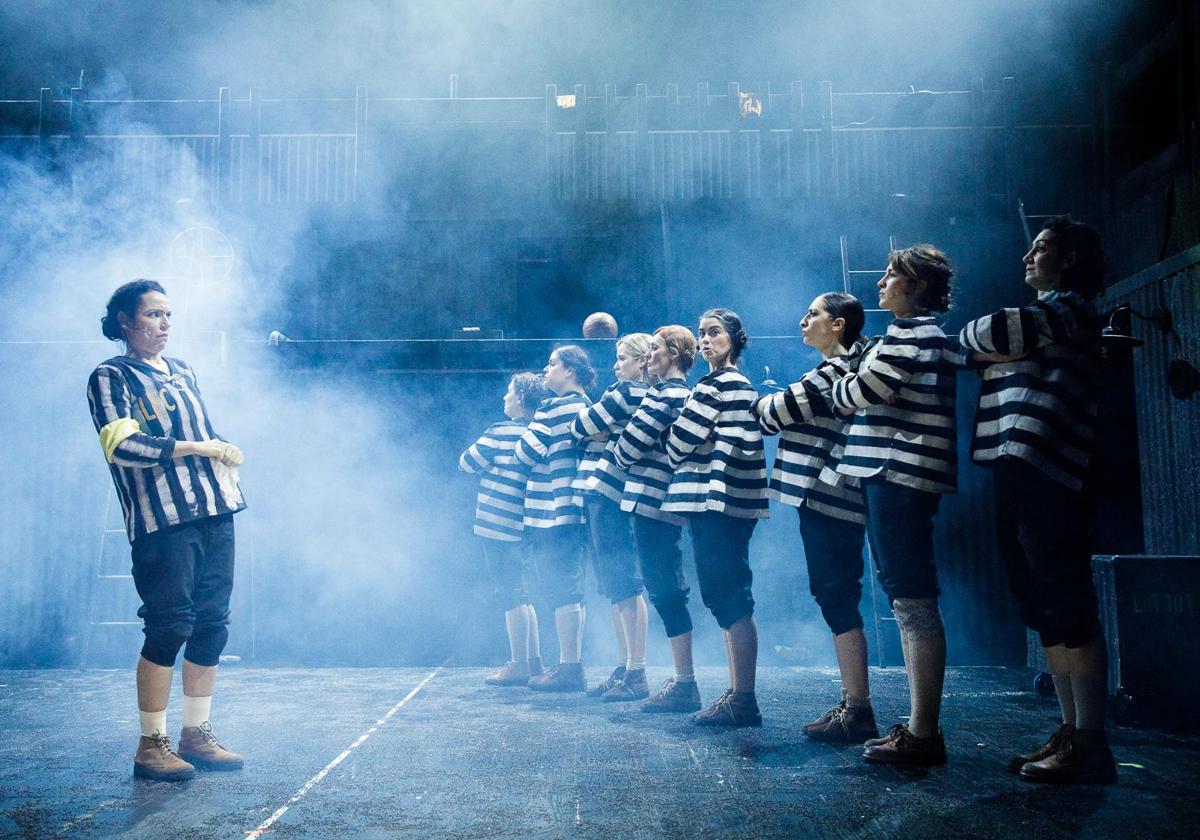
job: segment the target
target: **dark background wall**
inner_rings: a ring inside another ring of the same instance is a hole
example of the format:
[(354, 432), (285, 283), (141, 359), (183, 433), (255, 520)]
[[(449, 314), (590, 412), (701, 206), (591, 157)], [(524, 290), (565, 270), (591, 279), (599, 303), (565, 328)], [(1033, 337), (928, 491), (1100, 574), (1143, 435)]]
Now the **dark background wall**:
[[(239, 576), (231, 651), (264, 662), (386, 663), (498, 659), (503, 649), (469, 524), (474, 484), (453, 469), (458, 452), (495, 416), (507, 372), (541, 365), (551, 338), (572, 338), (586, 313), (606, 308), (629, 330), (684, 323), (718, 302), (740, 310), (755, 337), (746, 365), (752, 379), (796, 377), (816, 360), (793, 336), (809, 299), (844, 284), (842, 238), (850, 270), (881, 270), (889, 242), (935, 241), (953, 256), (960, 277), (947, 331), (978, 313), (1026, 299), (1018, 263), (1026, 245), (1017, 202), (1033, 215), (1070, 211), (1105, 228), (1117, 280), (1196, 242), (1195, 19), (1192, 4), (879, 3), (537, 4), (411, 6), (376, 3), (29, 4), (0, 10), (0, 266), (0, 378), (7, 450), (1, 514), (0, 665), (69, 665), (81, 662), (94, 607), (129, 612), (94, 576), (127, 563), (127, 547), (102, 538), (108, 482), (82, 400), (87, 372), (116, 349), (96, 339), (95, 323), (111, 288), (133, 275), (164, 277), (178, 317), (172, 350), (195, 365), (219, 429), (249, 452), (242, 480), (252, 507), (239, 518)], [(1020, 661), (1023, 640), (993, 554), (986, 474), (965, 461), (977, 383), (960, 377), (960, 493), (943, 504), (937, 540), (954, 662)], [(756, 583), (769, 661), (826, 662), (830, 652), (810, 598), (791, 511), (776, 509), (755, 538)], [(1143, 417), (1142, 486), (1156, 485), (1179, 437), (1148, 439)], [(886, 607), (863, 602), (878, 661), (896, 661)], [(1195, 504), (1159, 494), (1146, 505), (1155, 522), (1186, 521)], [(1109, 538), (1112, 551), (1141, 541), (1139, 517), (1126, 506)], [(466, 325), (504, 331), (505, 344), (444, 342)], [(603, 604), (593, 603), (592, 659), (608, 653)], [(128, 658), (129, 641), (93, 633), (94, 654)], [(1139, 393), (1164, 392), (1157, 365), (1137, 369)], [(1194, 333), (1176, 345), (1152, 345), (1148, 353), (1195, 357)], [(870, 300), (871, 274), (850, 275), (850, 289)], [(1153, 551), (1173, 550), (1174, 541), (1150, 524)], [(1161, 396), (1194, 433), (1195, 411)], [(761, 103), (761, 114), (739, 111), (744, 93)], [(268, 348), (271, 329), (296, 340)], [(699, 648), (718, 658), (715, 636)]]

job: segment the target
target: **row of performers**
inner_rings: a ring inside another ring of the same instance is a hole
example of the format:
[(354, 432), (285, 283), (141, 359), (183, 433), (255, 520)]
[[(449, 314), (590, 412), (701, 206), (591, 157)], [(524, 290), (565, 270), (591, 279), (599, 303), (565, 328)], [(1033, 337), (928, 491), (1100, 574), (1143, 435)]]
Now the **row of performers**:
[[(1038, 299), (970, 321), (956, 338), (944, 334), (935, 315), (948, 311), (953, 271), (945, 254), (928, 244), (893, 251), (878, 285), (878, 307), (895, 315), (884, 336), (863, 338), (864, 306), (851, 295), (833, 291), (816, 297), (800, 322), (805, 343), (821, 352), (822, 362), (786, 389), (760, 396), (737, 366), (749, 337), (737, 313), (720, 307), (703, 312), (696, 333), (674, 324), (618, 340), (614, 382), (594, 404), (585, 394), (596, 378), (586, 351), (572, 344), (555, 349), (542, 372), (513, 375), (503, 399), (506, 420), (491, 425), (460, 457), (460, 469), (481, 476), (474, 531), (483, 538), (488, 569), (504, 608), (512, 658), (487, 682), (542, 691), (581, 691), (605, 701), (638, 701), (644, 713), (689, 713), (699, 726), (761, 726), (755, 691), (757, 645), (749, 541), (771, 498), (797, 511), (812, 593), (831, 632), (842, 681), (841, 700), (805, 727), (807, 737), (861, 745), (868, 762), (935, 766), (947, 760), (939, 719), (947, 642), (939, 608), (933, 530), (941, 496), (956, 488), (955, 375), (963, 367), (983, 377), (971, 455), (993, 471), (1000, 552), (1024, 622), (1042, 637), (1064, 720), (1043, 746), (1013, 758), (1009, 768), (1031, 782), (1109, 783), (1117, 776), (1105, 729), (1107, 661), (1090, 567), (1084, 496), (1097, 405), (1099, 321), (1092, 300), (1102, 287), (1104, 253), (1095, 229), (1064, 216), (1047, 222), (1024, 258), (1026, 280)], [(860, 602), (866, 538), (900, 632), (911, 701), (909, 720), (880, 736), (872, 709)], [(682, 527), (689, 529), (702, 601), (725, 632), (729, 687), (703, 709), (692, 662), (692, 624), (680, 547)], [(610, 601), (621, 662), (608, 678), (588, 688), (581, 659), (585, 557), (591, 554), (600, 590)], [(663, 622), (674, 661), (674, 675), (651, 696), (645, 672), (646, 592)], [(544, 669), (527, 571), (553, 609), (560, 661)], [(768, 475), (762, 435), (779, 434), (778, 452)], [(693, 387), (686, 382), (698, 351), (709, 369)]]

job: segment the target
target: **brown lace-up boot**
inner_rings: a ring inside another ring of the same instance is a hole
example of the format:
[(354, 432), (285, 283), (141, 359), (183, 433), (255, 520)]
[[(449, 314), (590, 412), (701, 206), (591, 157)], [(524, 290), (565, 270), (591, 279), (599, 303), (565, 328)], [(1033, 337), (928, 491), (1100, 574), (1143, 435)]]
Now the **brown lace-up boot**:
[(179, 746), (179, 755), (201, 769), (218, 771), (239, 770), (243, 767), (243, 756), (226, 750), (217, 740), (208, 721), (199, 726), (182, 728)]
[(140, 778), (165, 781), (180, 781), (192, 778), (195, 774), (195, 767), (180, 757), (173, 749), (171, 739), (167, 736), (157, 732), (153, 735), (140, 737), (134, 760), (134, 776)]

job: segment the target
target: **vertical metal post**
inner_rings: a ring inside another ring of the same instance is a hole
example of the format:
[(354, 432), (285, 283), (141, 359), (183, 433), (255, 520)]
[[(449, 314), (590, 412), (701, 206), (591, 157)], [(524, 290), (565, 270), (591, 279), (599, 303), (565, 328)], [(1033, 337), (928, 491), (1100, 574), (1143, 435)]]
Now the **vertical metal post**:
[(573, 146), (574, 150), (573, 161), (573, 177), (574, 187), (572, 199), (588, 198), (589, 185), (587, 159), (586, 127), (587, 94), (585, 85), (576, 85), (574, 89), (575, 99), (574, 129)]
[(821, 195), (828, 197), (833, 195), (836, 162), (833, 131), (833, 100), (832, 83), (828, 81), (822, 81), (820, 98), (821, 110), (820, 123), (822, 132), (821, 137), (819, 179)]
[(974, 192), (977, 204), (980, 208), (985, 204), (988, 193), (985, 117), (986, 112), (984, 83), (981, 78), (974, 78), (971, 84), (971, 98), (970, 102), (972, 131), (971, 131)]
[(719, 172), (719, 166), (714, 160), (715, 155), (710, 145), (706, 147), (704, 129), (709, 124), (708, 115), (710, 104), (710, 91), (709, 84), (705, 82), (697, 85), (695, 116), (695, 129), (701, 138), (700, 143), (701, 153), (700, 168), (701, 180), (699, 198), (709, 198), (717, 193), (713, 187), (715, 173)]
[[(603, 147), (602, 174), (602, 198), (607, 199), (612, 197), (609, 188), (610, 173), (616, 171), (613, 162), (616, 155), (621, 153), (616, 139), (614, 122), (617, 108), (616, 97), (616, 86), (612, 84), (605, 84), (604, 89), (604, 120), (603, 125), (605, 134)], [(627, 199), (631, 197), (620, 193), (621, 184), (617, 184), (618, 198)]]
[(802, 81), (794, 81), (790, 84), (789, 107), (789, 125), (791, 129), (790, 141), (787, 147), (788, 158), (786, 171), (790, 176), (789, 188), (785, 195), (797, 196), (806, 194), (804, 189), (802, 169), (806, 172), (808, 167), (796, 167), (796, 163), (804, 159), (806, 148), (804, 130), (806, 121), (804, 89)]
[(230, 108), (230, 87), (220, 87), (218, 100), (217, 153), (215, 180), (213, 195), (214, 206), (218, 213), (226, 198), (230, 194), (232, 185), (231, 173)]
[(635, 88), (635, 94), (637, 137), (637, 196), (648, 200), (653, 198), (655, 194), (653, 179), (652, 152), (648, 130), (648, 86), (644, 83), (638, 83)]
[(262, 100), (261, 87), (251, 87), (249, 94), (249, 104), (250, 122), (248, 128), (247, 152), (254, 155), (253, 165), (249, 167), (251, 181), (249, 193), (255, 196), (255, 200), (261, 202), (263, 198), (264, 184), (270, 183), (263, 176), (262, 169), (264, 161), (261, 132), (262, 108)]
[(357, 86), (355, 90), (355, 132), (353, 173), (350, 200), (357, 201), (357, 186), (366, 158), (364, 152), (367, 141), (369, 110), (368, 90), (366, 86)]
[(40, 91), (39, 114), (39, 136), (41, 144), (45, 146), (51, 134), (51, 121), (52, 117), (51, 112), (53, 104), (52, 90), (44, 86)]
[(1011, 206), (1012, 199), (1017, 187), (1020, 158), (1020, 150), (1017, 142), (1015, 126), (1015, 77), (1003, 77), (1001, 87), (1004, 131), (1003, 153), (1005, 180), (1003, 201), (1005, 207)]
[(850, 283), (850, 273), (848, 257), (847, 237), (843, 235), (839, 237), (839, 242), (843, 280), (843, 291), (848, 294), (853, 294)]
[(81, 139), (84, 133), (85, 125), (83, 110), (83, 96), (82, 85), (83, 75), (81, 71), (80, 86), (71, 88), (70, 93), (70, 102), (68, 118), (69, 124), (69, 134), (76, 139)]
[(1102, 156), (1102, 182), (1101, 192), (1106, 217), (1115, 211), (1115, 193), (1113, 184), (1111, 90), (1112, 62), (1104, 62), (1100, 80), (1101, 88)]
[(546, 200), (550, 201), (557, 197), (559, 190), (558, 172), (555, 164), (558, 159), (554, 152), (554, 143), (556, 138), (554, 121), (558, 107), (558, 85), (546, 85)]
[(729, 166), (725, 171), (728, 190), (716, 193), (719, 197), (732, 199), (735, 195), (734, 176), (736, 172), (739, 176), (740, 195), (744, 196), (749, 194), (748, 161), (742, 153), (741, 138), (739, 132), (741, 121), (740, 84), (736, 82), (727, 83), (727, 95), (725, 111), (722, 122), (728, 130), (729, 154)]

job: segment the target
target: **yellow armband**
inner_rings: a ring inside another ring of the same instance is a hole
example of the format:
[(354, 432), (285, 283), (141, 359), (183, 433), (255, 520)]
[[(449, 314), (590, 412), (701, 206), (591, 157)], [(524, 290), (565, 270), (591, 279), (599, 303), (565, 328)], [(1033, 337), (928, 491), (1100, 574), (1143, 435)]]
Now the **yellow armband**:
[(131, 436), (140, 432), (140, 425), (135, 421), (128, 418), (121, 418), (106, 425), (100, 429), (99, 436), (100, 444), (109, 463), (114, 463), (114, 452), (118, 445)]

